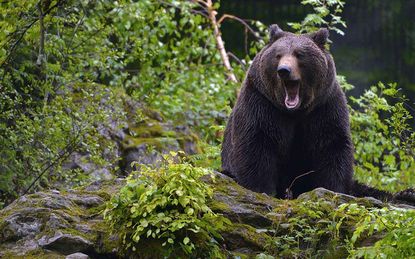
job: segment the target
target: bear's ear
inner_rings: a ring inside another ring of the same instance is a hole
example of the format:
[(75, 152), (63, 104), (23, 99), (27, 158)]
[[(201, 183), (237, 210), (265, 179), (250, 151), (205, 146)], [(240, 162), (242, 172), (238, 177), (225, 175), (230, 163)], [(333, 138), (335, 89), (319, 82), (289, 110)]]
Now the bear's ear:
[(284, 35), (284, 31), (276, 24), (274, 24), (269, 27), (270, 43), (271, 43), (277, 40), (283, 36)]
[(324, 28), (322, 28), (317, 31), (309, 34), (309, 37), (322, 49), (324, 49), (327, 42), (328, 41), (329, 33), (328, 29)]

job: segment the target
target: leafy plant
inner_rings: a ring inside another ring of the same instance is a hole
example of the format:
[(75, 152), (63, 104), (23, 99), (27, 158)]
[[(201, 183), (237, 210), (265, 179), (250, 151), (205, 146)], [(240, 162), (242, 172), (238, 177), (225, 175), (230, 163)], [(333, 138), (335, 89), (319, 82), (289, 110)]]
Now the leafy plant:
[(275, 255), (290, 258), (308, 258), (314, 256), (322, 257), (330, 252), (325, 249), (341, 244), (340, 240), (335, 238), (335, 224), (332, 218), (332, 214), (334, 210), (333, 205), (329, 202), (318, 202), (312, 201), (300, 202), (296, 200), (282, 202), (280, 206), (273, 210), (277, 213), (283, 215), (279, 223), (275, 227), (275, 231), (273, 239), (273, 243), (269, 244), (269, 252)]
[(115, 1), (104, 0), (94, 1), (47, 1), (29, 0), (2, 3), (0, 27), (0, 111), (0, 181), (0, 200), (6, 204), (23, 193), (37, 175), (43, 175), (31, 190), (38, 190), (54, 180), (48, 175), (51, 171), (60, 179), (72, 180), (72, 175), (61, 175), (60, 166), (65, 159), (62, 154), (87, 151), (98, 155), (107, 145), (102, 139), (98, 141), (97, 128), (111, 116), (117, 117), (119, 113), (106, 109), (100, 109), (96, 104), (101, 102), (96, 96), (108, 96), (107, 102), (116, 102), (112, 95), (101, 92), (96, 95), (92, 89), (85, 89), (84, 99), (90, 101), (90, 108), (72, 101), (78, 93), (71, 97), (73, 84), (83, 87), (98, 85), (114, 89), (122, 87), (137, 100), (145, 102), (147, 107), (161, 112), (164, 118), (171, 120), (176, 124), (188, 124), (201, 133), (210, 137), (207, 142), (216, 141), (209, 126), (223, 124), (230, 101), (234, 100), (235, 84), (227, 80), (216, 49), (210, 23), (197, 9), (197, 4), (191, 1), (133, 1), (129, 0)]
[(307, 15), (302, 22), (289, 23), (287, 24), (300, 33), (306, 33), (314, 31), (322, 27), (326, 27), (330, 30), (332, 30), (341, 35), (345, 35), (341, 27), (346, 28), (346, 23), (342, 20), (341, 16), (345, 3), (344, 1), (340, 0), (304, 0), (300, 3), (304, 5), (309, 5), (313, 8), (313, 12)]
[[(310, 200), (304, 201), (294, 200), (282, 201), (280, 205), (273, 210), (279, 217), (278, 222), (270, 232), (273, 237), (272, 242), (268, 244), (267, 253), (277, 257), (292, 258), (393, 258), (407, 258), (413, 255), (415, 223), (415, 214), (414, 210), (389, 207), (377, 208), (354, 202), (342, 203), (334, 195), (330, 201), (328, 196), (322, 200), (315, 197)], [(256, 258), (267, 258), (264, 253)]]
[[(108, 205), (105, 213), (105, 217), (114, 232), (119, 234), (123, 247), (128, 251), (135, 251), (139, 254), (170, 256), (201, 255), (214, 254), (219, 255), (220, 249), (215, 241), (221, 238), (218, 232), (228, 220), (212, 212), (206, 204), (208, 200), (212, 198), (213, 190), (209, 185), (201, 180), (202, 177), (213, 177), (212, 173), (207, 169), (193, 166), (177, 157), (172, 157), (165, 156), (165, 160), (161, 168), (154, 168), (140, 164), (140, 172), (134, 172), (127, 179), (127, 183), (120, 191), (119, 195), (115, 196)], [(155, 242), (162, 250), (156, 251), (152, 249)], [(180, 162), (175, 162), (178, 158)], [(173, 156), (177, 154), (172, 152)]]
[[(415, 248), (415, 212), (412, 210), (392, 208), (394, 209), (384, 208), (365, 208), (364, 206), (353, 204), (344, 204), (340, 205), (336, 212), (337, 216), (341, 215), (341, 219), (337, 224), (337, 230), (346, 222), (355, 226), (355, 228), (351, 235), (346, 240), (350, 258), (408, 258), (412, 256)], [(376, 235), (374, 244), (370, 246), (361, 246), (359, 243), (362, 239), (370, 237)]]
[(385, 85), (380, 82), (366, 91), (363, 95), (357, 98), (351, 97), (352, 106), (356, 106), (356, 109), (350, 107), (352, 136), (355, 148), (355, 158), (356, 164), (355, 168), (356, 178), (372, 186), (394, 192), (407, 188), (412, 187), (415, 180), (415, 176), (413, 173), (415, 169), (415, 133), (411, 126), (414, 120), (409, 112), (405, 107), (406, 98), (401, 96), (396, 84), (391, 84)]
[(114, 101), (114, 92), (104, 90), (102, 85), (90, 83), (88, 84), (73, 84), (70, 90), (65, 89), (45, 106), (36, 108), (25, 113), (18, 113), (6, 112), (3, 116), (14, 120), (11, 124), (6, 121), (0, 122), (0, 143), (1, 147), (0, 156), (2, 163), (0, 167), (0, 189), (4, 198), (8, 202), (32, 187), (35, 191), (40, 186), (45, 187), (57, 181), (71, 179), (67, 184), (80, 183), (87, 181), (80, 172), (70, 171), (65, 174), (61, 174), (61, 164), (75, 151), (88, 155), (91, 161), (98, 165), (108, 165), (116, 162), (117, 157), (110, 161), (104, 160), (103, 153), (114, 148), (115, 144), (101, 135), (98, 130), (111, 120), (115, 121), (122, 116), (121, 105), (115, 108), (111, 105), (117, 106)]

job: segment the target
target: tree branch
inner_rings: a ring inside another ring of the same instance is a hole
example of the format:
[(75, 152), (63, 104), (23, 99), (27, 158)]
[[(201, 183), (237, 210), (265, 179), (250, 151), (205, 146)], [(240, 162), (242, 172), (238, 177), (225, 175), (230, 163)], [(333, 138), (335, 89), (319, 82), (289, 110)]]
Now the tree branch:
[(236, 55), (231, 52), (227, 52), (228, 56), (231, 58), (232, 58), (240, 64), (244, 71), (246, 71), (246, 65), (242, 62), (243, 61), (239, 59)]
[(43, 0), (40, 0), (39, 4), (38, 2), (39, 18), (40, 33), (39, 40), (39, 52), (36, 64), (37, 65), (43, 70), (43, 67), (45, 59), (44, 47), (45, 43), (45, 28), (44, 23), (43, 4)]
[(244, 20), (240, 18), (233, 15), (228, 14), (224, 14), (218, 21), (217, 23), (220, 24), (226, 19), (230, 19), (235, 20), (241, 23), (256, 39), (260, 39), (260, 38), (255, 30)]
[(69, 157), (75, 150), (79, 145), (81, 143), (78, 140), (79, 135), (77, 135), (72, 142), (67, 145), (62, 153), (60, 154), (40, 173), (38, 175), (32, 182), (22, 195), (22, 196), (28, 193), (29, 191), (34, 185), (46, 172), (60, 161), (63, 161)]
[(222, 61), (229, 79), (233, 82), (237, 83), (238, 81), (234, 73), (230, 63), (229, 58), (226, 51), (223, 40), (222, 41), (221, 33), (219, 29), (219, 24), (216, 19), (216, 15), (217, 13), (213, 6), (212, 0), (208, 0), (204, 1), (200, 0), (195, 0), (199, 3), (201, 3), (206, 6), (209, 18), (210, 21), (214, 31), (215, 40), (216, 40), (217, 49), (219, 50)]
[[(4, 60), (0, 65), (0, 68), (4, 66), (8, 62), (16, 47), (19, 45), (27, 31), (40, 19), (35, 19), (25, 27), (21, 33), (16, 41), (15, 41), (10, 49), (8, 54)], [(45, 16), (51, 12), (54, 9), (64, 2), (66, 0), (60, 0), (62, 1), (58, 1), (52, 6), (43, 13), (43, 16)]]

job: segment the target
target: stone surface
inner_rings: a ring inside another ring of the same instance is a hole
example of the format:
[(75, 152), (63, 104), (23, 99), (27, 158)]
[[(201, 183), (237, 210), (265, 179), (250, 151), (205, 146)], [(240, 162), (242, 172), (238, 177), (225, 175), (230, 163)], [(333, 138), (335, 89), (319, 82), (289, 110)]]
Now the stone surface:
[(69, 255), (64, 258), (66, 259), (87, 259), (91, 258), (87, 255), (82, 253), (77, 252), (79, 253), (74, 253)]
[(0, 212), (0, 258), (10, 258), (27, 255), (37, 255), (33, 258), (41, 258), (45, 255), (54, 255), (50, 258), (64, 258), (64, 256), (79, 252), (89, 255), (108, 257), (114, 256), (115, 243), (104, 241), (112, 239), (106, 226), (103, 222), (102, 213), (106, 202), (122, 185), (124, 180), (96, 182), (86, 188), (56, 193), (56, 191), (42, 192), (24, 196), (15, 201)]
[[(123, 186), (125, 182), (122, 178), (109, 181), (98, 181), (80, 189), (57, 192), (53, 190), (49, 192), (40, 192), (22, 197), (0, 211), (0, 258), (25, 258), (29, 255), (39, 258), (102, 258), (118, 258), (117, 236), (110, 234), (107, 224), (103, 221), (102, 212), (106, 201)], [(303, 194), (296, 200), (292, 201), (275, 199), (265, 194), (252, 192), (240, 186), (227, 176), (217, 173), (215, 180), (205, 179), (215, 187), (214, 198), (208, 205), (216, 212), (222, 214), (230, 220), (231, 224), (221, 231), (223, 242), (221, 246), (231, 254), (249, 258), (268, 249), (273, 237), (283, 234), (292, 226), (289, 220), (292, 216), (291, 207), (298, 203), (315, 202), (325, 202), (329, 208), (334, 208), (340, 204), (350, 202), (372, 207), (392, 206), (371, 198), (357, 198), (352, 196), (336, 193), (320, 188)], [(362, 244), (376, 242), (369, 239)]]
[[(146, 164), (158, 165), (163, 155), (171, 151), (177, 151), (181, 150), (188, 154), (194, 154), (200, 151), (198, 144), (198, 138), (187, 126), (175, 125), (169, 121), (165, 121), (159, 113), (146, 107), (141, 103), (133, 99), (122, 91), (111, 93), (117, 95), (115, 103), (108, 102), (104, 95), (99, 104), (100, 109), (107, 110), (109, 114), (112, 111), (117, 111), (122, 116), (110, 117), (101, 125), (97, 125), (97, 130), (103, 138), (99, 141), (109, 145), (103, 149), (100, 155), (106, 163), (100, 164), (95, 163), (88, 152), (73, 152), (69, 157), (62, 165), (62, 170), (68, 175), (73, 175), (74, 169), (78, 173), (82, 174), (84, 183), (105, 180), (112, 180), (119, 176), (124, 176), (132, 171), (131, 163), (135, 161), (139, 163)], [(69, 179), (63, 179), (52, 184), (55, 189), (64, 189), (76, 186), (77, 182), (73, 182)], [(82, 105), (88, 105), (84, 99), (81, 100)], [(106, 92), (106, 88), (98, 90)]]
[(55, 251), (59, 252), (66, 255), (80, 251), (84, 251), (93, 249), (93, 243), (90, 241), (80, 236), (72, 234), (63, 234), (57, 231), (54, 236), (50, 237), (46, 236), (41, 237), (38, 241), (39, 246), (44, 249)]

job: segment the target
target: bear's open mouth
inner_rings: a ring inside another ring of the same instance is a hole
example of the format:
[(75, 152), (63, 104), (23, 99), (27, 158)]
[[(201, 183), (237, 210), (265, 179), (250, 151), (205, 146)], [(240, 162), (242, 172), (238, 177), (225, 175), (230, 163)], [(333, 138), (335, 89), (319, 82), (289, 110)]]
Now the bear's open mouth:
[(299, 92), (300, 84), (300, 80), (283, 80), (285, 91), (286, 96), (285, 97), (285, 104), (288, 109), (294, 109), (298, 107), (300, 103)]

